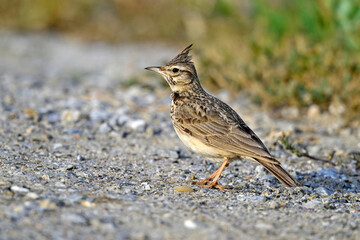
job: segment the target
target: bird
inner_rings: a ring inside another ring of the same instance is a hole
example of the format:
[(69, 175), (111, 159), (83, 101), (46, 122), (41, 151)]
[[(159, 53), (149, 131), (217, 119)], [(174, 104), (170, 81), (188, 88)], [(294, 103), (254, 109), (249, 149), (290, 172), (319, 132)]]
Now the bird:
[(255, 161), (260, 164), (283, 184), (289, 188), (301, 184), (281, 166), (280, 162), (272, 155), (257, 135), (248, 126), (236, 112), (227, 104), (205, 91), (200, 83), (195, 66), (189, 53), (193, 45), (192, 43), (166, 64), (162, 66), (155, 66), (147, 67), (144, 69), (158, 73), (164, 78), (170, 87), (171, 91), (171, 100), (170, 113), (173, 126), (178, 136), (183, 143), (194, 152), (208, 159), (217, 163), (221, 163), (220, 167), (208, 177), (195, 183), (201, 187), (210, 188), (217, 188), (224, 191), (224, 186), (217, 184), (222, 171), (234, 160), (250, 159)]

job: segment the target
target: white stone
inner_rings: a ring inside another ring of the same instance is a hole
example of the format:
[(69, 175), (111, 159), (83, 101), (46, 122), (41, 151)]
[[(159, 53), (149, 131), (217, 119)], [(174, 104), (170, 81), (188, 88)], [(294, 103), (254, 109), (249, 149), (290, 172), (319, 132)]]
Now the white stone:
[(132, 129), (135, 130), (140, 131), (144, 131), (146, 127), (146, 121), (142, 119), (137, 119), (129, 121), (128, 121), (126, 125)]
[(195, 222), (192, 220), (185, 220), (184, 223), (185, 228), (192, 229), (196, 229), (198, 227), (196, 222)]
[(321, 200), (317, 199), (313, 199), (303, 204), (302, 206), (307, 209), (312, 209), (317, 207), (321, 205), (322, 204)]
[(29, 191), (29, 189), (23, 187), (15, 186), (17, 185), (13, 186), (10, 187), (11, 191), (19, 193), (28, 193)]

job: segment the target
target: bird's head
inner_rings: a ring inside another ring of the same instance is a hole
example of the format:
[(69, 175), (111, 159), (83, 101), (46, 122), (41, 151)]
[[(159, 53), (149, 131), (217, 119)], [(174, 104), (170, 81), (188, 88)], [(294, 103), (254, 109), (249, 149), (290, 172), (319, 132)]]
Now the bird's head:
[(148, 70), (153, 71), (158, 73), (162, 75), (165, 79), (173, 92), (183, 92), (189, 89), (193, 88), (194, 85), (199, 85), (199, 83), (196, 71), (194, 64), (191, 60), (192, 58), (189, 54), (190, 49), (191, 51), (192, 44), (185, 48), (185, 49), (169, 62), (163, 66), (159, 67), (158, 66), (154, 67), (148, 67), (144, 69)]

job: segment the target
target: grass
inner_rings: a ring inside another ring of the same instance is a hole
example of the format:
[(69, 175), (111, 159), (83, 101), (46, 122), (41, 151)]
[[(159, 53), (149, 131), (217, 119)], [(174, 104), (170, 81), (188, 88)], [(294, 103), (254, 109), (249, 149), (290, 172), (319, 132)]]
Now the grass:
[(247, 90), (255, 102), (266, 107), (281, 107), (291, 105), (304, 109), (313, 104), (319, 105), (325, 111), (330, 105), (339, 104), (345, 106), (344, 114), (350, 122), (359, 124), (360, 110), (360, 0), (296, 0), (292, 1), (278, 0), (255, 0), (251, 1), (211, 0), (201, 1), (179, 0), (171, 1), (111, 0), (107, 1), (89, 0), (35, 0), (31, 1), (19, 0), (0, 0), (0, 29), (15, 29), (21, 31), (56, 31), (90, 41), (107, 41), (116, 43), (133, 42), (172, 42), (179, 45), (179, 50), (190, 43), (196, 43), (194, 48), (198, 67), (203, 82), (213, 90), (225, 88), (235, 93), (243, 89)]
[(330, 162), (333, 158), (335, 153), (335, 151), (331, 152), (330, 155), (327, 156), (327, 158), (323, 157), (314, 156), (309, 154), (306, 148), (306, 146), (301, 146), (301, 144), (296, 144), (294, 140), (288, 135), (284, 134), (280, 137), (279, 142), (283, 149), (291, 153), (296, 155), (298, 157), (303, 157), (318, 161), (320, 161), (330, 163)]

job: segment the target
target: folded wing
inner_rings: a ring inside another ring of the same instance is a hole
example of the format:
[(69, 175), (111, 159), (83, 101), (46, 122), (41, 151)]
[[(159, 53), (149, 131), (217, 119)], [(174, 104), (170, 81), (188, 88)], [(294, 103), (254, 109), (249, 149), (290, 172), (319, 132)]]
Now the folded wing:
[(185, 103), (177, 107), (173, 116), (176, 127), (183, 131), (184, 131), (201, 140), (207, 144), (213, 147), (235, 153), (244, 156), (254, 158), (274, 164), (280, 164), (277, 160), (273, 158), (265, 146), (252, 130), (245, 124), (237, 114), (233, 110), (231, 116), (226, 115), (220, 110), (217, 112), (210, 110), (200, 104)]

